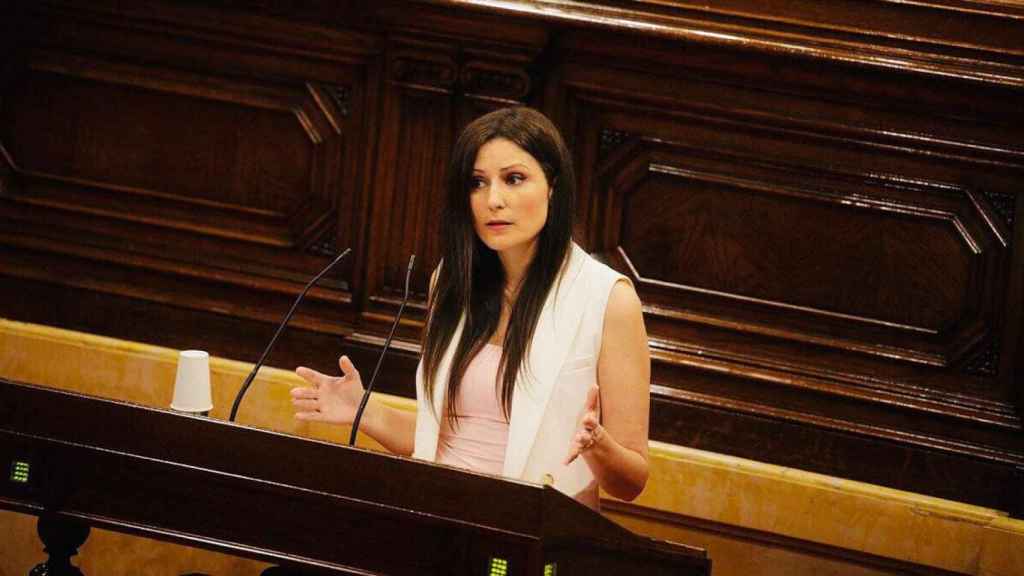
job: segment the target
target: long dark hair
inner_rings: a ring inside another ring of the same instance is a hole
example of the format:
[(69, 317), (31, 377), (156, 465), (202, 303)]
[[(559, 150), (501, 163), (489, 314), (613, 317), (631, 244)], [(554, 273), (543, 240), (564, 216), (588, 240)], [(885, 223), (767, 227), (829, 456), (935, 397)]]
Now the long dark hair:
[(576, 181), (569, 153), (557, 129), (543, 114), (530, 108), (517, 107), (498, 110), (484, 115), (467, 125), (456, 141), (447, 173), (447, 192), (440, 223), (442, 262), (430, 300), (428, 318), (423, 338), (423, 373), (427, 398), (433, 398), (439, 365), (464, 314), (466, 323), (455, 349), (446, 386), (445, 411), (452, 425), (457, 425), (456, 401), (461, 381), (471, 360), (491, 338), (498, 326), (505, 282), (505, 272), (496, 252), (487, 247), (476, 234), (469, 200), (471, 179), (478, 151), (486, 142), (501, 138), (511, 141), (530, 154), (540, 165), (551, 189), (546, 223), (539, 234), (536, 250), (511, 309), (509, 324), (505, 335), (499, 367), (502, 409), (506, 419), (510, 417), (513, 392), (517, 376), (526, 366), (532, 336), (545, 301), (571, 250)]

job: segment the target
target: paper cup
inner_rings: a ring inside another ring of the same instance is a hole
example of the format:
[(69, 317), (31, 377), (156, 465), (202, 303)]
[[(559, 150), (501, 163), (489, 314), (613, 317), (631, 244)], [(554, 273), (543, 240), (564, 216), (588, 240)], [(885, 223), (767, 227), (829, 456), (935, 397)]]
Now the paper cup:
[(180, 353), (172, 402), (170, 406), (173, 410), (191, 413), (204, 413), (210, 411), (213, 407), (211, 393), (209, 363), (209, 356), (207, 352), (198, 350), (185, 350)]

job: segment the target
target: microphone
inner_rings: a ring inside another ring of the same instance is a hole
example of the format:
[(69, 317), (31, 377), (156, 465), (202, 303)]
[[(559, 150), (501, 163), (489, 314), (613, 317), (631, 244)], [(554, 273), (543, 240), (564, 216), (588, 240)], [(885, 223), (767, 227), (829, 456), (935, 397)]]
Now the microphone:
[(269, 344), (256, 364), (253, 369), (247, 377), (235, 398), (228, 421), (234, 422), (242, 399), (281, 334), (309, 289), (351, 252), (351, 248), (347, 248), (341, 253), (306, 285), (278, 327)]
[(377, 363), (368, 385), (365, 390), (353, 421), (349, 442), (349, 446), (354, 446), (361, 418), (367, 404), (376, 379), (382, 366), (385, 355), (389, 347), (409, 297), (410, 278), (415, 264), (415, 253), (409, 259), (405, 281), (403, 299), (383, 348), (378, 359)]

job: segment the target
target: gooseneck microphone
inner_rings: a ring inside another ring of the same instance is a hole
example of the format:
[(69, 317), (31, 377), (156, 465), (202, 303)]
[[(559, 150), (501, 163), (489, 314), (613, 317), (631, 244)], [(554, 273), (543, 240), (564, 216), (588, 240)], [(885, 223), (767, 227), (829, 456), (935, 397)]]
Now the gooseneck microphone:
[(376, 379), (382, 366), (385, 355), (390, 345), (409, 297), (410, 278), (415, 264), (415, 253), (409, 259), (405, 280), (403, 300), (397, 313), (388, 336), (379, 357), (370, 381), (365, 390), (353, 421), (349, 442), (349, 446), (354, 446), (362, 416), (367, 404)]
[(351, 252), (351, 248), (346, 248), (329, 264), (308, 283), (295, 301), (276, 331), (261, 357), (247, 377), (235, 398), (228, 421), (234, 422), (242, 399), (281, 334), (302, 300), (311, 287), (316, 283)]

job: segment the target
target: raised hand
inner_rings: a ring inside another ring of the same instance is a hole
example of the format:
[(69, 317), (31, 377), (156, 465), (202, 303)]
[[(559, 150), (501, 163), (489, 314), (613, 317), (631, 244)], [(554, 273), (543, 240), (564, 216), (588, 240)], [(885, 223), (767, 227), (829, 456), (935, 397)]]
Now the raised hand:
[(600, 398), (599, 389), (595, 384), (588, 392), (584, 410), (577, 424), (577, 431), (570, 443), (569, 451), (564, 463), (568, 465), (579, 456), (596, 445), (604, 435), (604, 430), (600, 423)]
[(342, 377), (333, 377), (305, 367), (296, 368), (296, 373), (311, 385), (307, 387), (296, 387), (291, 389), (292, 403), (296, 410), (295, 418), (299, 420), (326, 422), (343, 425), (352, 424), (364, 391), (359, 373), (347, 356), (340, 356), (339, 365), (342, 373)]

